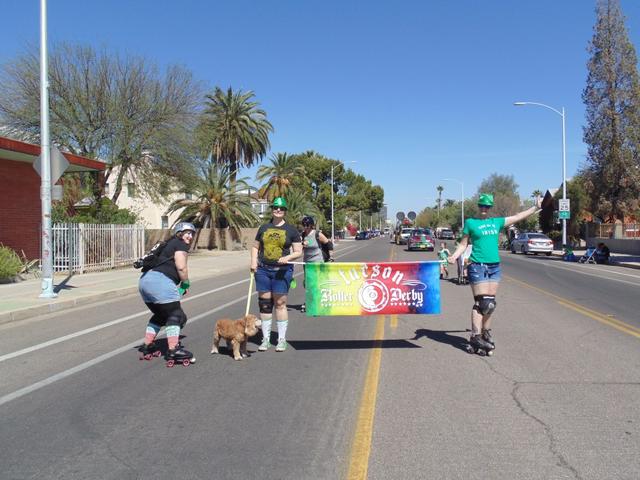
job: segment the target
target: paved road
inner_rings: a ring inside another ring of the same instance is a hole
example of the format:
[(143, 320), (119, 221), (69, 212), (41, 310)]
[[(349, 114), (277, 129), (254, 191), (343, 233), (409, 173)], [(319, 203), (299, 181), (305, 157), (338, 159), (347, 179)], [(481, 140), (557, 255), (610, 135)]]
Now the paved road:
[[(291, 294), (290, 348), (284, 353), (257, 353), (242, 363), (225, 356), (209, 356), (213, 320), (222, 316), (239, 317), (244, 311), (248, 284), (245, 270), (197, 283), (184, 306), (190, 318), (184, 342), (199, 358), (193, 367), (166, 369), (162, 361), (139, 362), (134, 348), (149, 317), (137, 296), (0, 327), (0, 413), (3, 419), (0, 443), (2, 478), (127, 479), (201, 478), (340, 479), (364, 466), (368, 478), (533, 478), (640, 478), (637, 454), (640, 449), (640, 361), (638, 317), (640, 274), (579, 268), (567, 270), (561, 262), (504, 253), (504, 274), (494, 328), (499, 350), (490, 360), (462, 352), (472, 298), (468, 287), (442, 282), (443, 315), (431, 316), (307, 318), (295, 308), (304, 298), (301, 286)], [(341, 261), (434, 259), (433, 253), (409, 252), (382, 239), (341, 244)], [(41, 348), (43, 342), (67, 336), (65, 340)]]

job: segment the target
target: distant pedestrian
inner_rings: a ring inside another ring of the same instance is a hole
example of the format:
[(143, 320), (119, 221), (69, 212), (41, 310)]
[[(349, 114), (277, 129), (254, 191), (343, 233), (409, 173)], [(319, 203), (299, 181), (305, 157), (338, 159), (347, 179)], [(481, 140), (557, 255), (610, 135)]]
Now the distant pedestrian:
[(505, 217), (490, 217), (489, 213), (494, 204), (493, 194), (480, 194), (478, 202), (479, 213), (478, 218), (470, 218), (465, 221), (462, 238), (454, 253), (449, 258), (449, 262), (454, 263), (463, 253), (470, 242), (473, 246), (467, 272), (474, 299), (474, 303), (471, 314), (471, 335), (469, 343), (470, 351), (490, 354), (496, 346), (491, 333), (491, 317), (497, 305), (496, 296), (501, 276), (499, 251), (498, 246), (500, 230), (521, 221), (537, 212), (541, 205), (541, 197), (536, 197), (534, 206), (513, 216)]
[(285, 221), (285, 217), (287, 210), (287, 201), (282, 197), (276, 197), (272, 204), (272, 217), (270, 222), (259, 227), (251, 253), (250, 270), (255, 273), (256, 287), (259, 295), (258, 300), (260, 315), (262, 323), (263, 340), (258, 349), (265, 352), (270, 346), (270, 336), (274, 306), (278, 333), (277, 352), (283, 352), (286, 348), (286, 335), (288, 324), (287, 297), (293, 276), (293, 265), (288, 263), (302, 256), (302, 245), (300, 235), (296, 228)]
[(441, 242), (439, 251), (438, 252), (438, 257), (440, 260), (440, 278), (442, 279), (449, 276), (448, 267), (448, 258), (451, 254), (447, 248), (445, 242)]
[(188, 318), (181, 307), (180, 301), (182, 297), (190, 287), (189, 275), (187, 263), (189, 249), (196, 230), (193, 224), (186, 222), (180, 222), (174, 228), (174, 235), (166, 244), (160, 252), (154, 266), (143, 274), (139, 281), (139, 291), (143, 300), (153, 315), (147, 325), (143, 346), (139, 349), (143, 357), (147, 359), (160, 354), (155, 340), (161, 328), (165, 326), (168, 348), (165, 356), (168, 361), (179, 362), (187, 360), (195, 361), (193, 354), (183, 348), (180, 342), (180, 333)]
[[(333, 261), (333, 244), (330, 239), (325, 236), (322, 232), (316, 229), (314, 217), (306, 216), (302, 218), (303, 231), (302, 235), (303, 257), (304, 263), (315, 263), (329, 261)], [(306, 303), (301, 304), (301, 311), (306, 312)]]

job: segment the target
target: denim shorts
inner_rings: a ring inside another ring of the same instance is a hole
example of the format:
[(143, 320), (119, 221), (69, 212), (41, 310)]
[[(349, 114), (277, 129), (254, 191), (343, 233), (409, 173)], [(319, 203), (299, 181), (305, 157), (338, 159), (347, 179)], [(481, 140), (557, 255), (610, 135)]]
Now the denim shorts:
[(143, 274), (139, 281), (139, 291), (145, 303), (164, 304), (174, 302), (179, 302), (181, 298), (176, 285), (169, 277), (160, 272), (150, 270)]
[(289, 266), (284, 268), (272, 268), (261, 266), (259, 266), (255, 273), (256, 288), (258, 292), (271, 292), (275, 294), (280, 294), (284, 295), (288, 294), (293, 275), (293, 268)]
[(491, 263), (487, 264), (477, 263), (470, 263), (467, 268), (467, 274), (470, 284), (476, 284), (488, 282), (499, 282), (501, 279), (500, 263)]

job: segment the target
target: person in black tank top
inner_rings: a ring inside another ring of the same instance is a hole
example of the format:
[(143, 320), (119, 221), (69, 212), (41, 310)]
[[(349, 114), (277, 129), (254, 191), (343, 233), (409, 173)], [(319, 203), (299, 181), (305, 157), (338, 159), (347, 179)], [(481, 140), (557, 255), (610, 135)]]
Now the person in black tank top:
[(141, 359), (149, 359), (160, 354), (155, 339), (163, 325), (166, 333), (168, 348), (165, 356), (168, 362), (168, 366), (172, 366), (175, 362), (193, 363), (195, 359), (192, 353), (184, 349), (179, 341), (181, 329), (186, 325), (187, 317), (181, 307), (180, 299), (186, 292), (190, 286), (187, 263), (187, 255), (195, 233), (195, 228), (192, 223), (180, 222), (174, 229), (175, 235), (167, 243), (159, 255), (154, 267), (144, 273), (139, 282), (139, 291), (146, 305), (153, 314), (147, 325), (143, 344), (140, 348)]

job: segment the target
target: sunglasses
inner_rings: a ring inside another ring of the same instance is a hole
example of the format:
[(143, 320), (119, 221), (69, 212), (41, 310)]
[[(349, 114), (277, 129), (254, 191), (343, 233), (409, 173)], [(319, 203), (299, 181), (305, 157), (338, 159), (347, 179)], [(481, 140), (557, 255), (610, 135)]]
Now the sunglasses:
[(282, 207), (272, 207), (272, 211), (285, 211), (286, 213), (287, 209), (283, 207)]
[(488, 209), (492, 208), (491, 206), (485, 205), (478, 205), (479, 208), (484, 208)]

